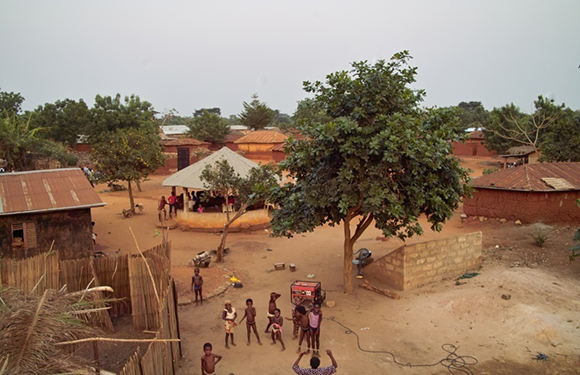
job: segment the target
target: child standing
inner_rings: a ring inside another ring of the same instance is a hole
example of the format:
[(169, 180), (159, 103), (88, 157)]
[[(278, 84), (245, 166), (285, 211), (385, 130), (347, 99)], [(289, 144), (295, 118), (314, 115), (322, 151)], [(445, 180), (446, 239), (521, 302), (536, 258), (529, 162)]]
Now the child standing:
[(285, 350), (285, 345), (282, 338), (282, 328), (284, 319), (282, 318), (280, 309), (276, 308), (274, 312), (274, 316), (272, 326), (272, 334), (271, 332), (272, 341), (271, 345), (275, 345), (276, 343), (276, 339), (278, 339), (282, 346), (281, 352)]
[[(165, 196), (162, 196), (158, 203), (158, 217), (160, 222), (164, 220), (167, 220), (167, 211), (166, 207), (167, 203)], [(162, 218), (163, 216), (163, 220)]]
[(226, 333), (225, 336), (225, 345), (226, 349), (229, 349), (228, 340), (231, 335), (231, 342), (232, 346), (237, 346), (234, 342), (234, 329), (237, 324), (235, 320), (237, 317), (236, 309), (231, 306), (231, 301), (225, 301), (225, 307), (222, 314), (222, 318), (225, 322), (224, 325)]
[(271, 292), (273, 293), (270, 293), (270, 298), (269, 302), (268, 315), (269, 322), (265, 331), (265, 333), (268, 333), (269, 331), (270, 326), (273, 324), (274, 320), (274, 314), (276, 307), (277, 309), (276, 301), (281, 295), (275, 292)]
[(203, 303), (202, 290), (203, 283), (203, 279), (201, 275), (199, 274), (200, 272), (199, 268), (195, 268), (194, 271), (194, 275), (192, 278), (191, 290), (195, 292), (195, 301), (197, 306), (198, 300), (198, 294), (200, 299), (200, 303)]
[(215, 375), (215, 366), (222, 358), (222, 356), (212, 353), (212, 343), (205, 343), (203, 348), (204, 352), (204, 356), (201, 357), (201, 375)]
[(253, 306), (253, 299), (246, 299), (246, 307), (243, 318), (240, 321), (240, 323), (247, 318), (246, 322), (247, 332), (247, 345), (249, 346), (251, 342), (250, 341), (251, 330), (252, 328), (256, 336), (258, 344), (262, 345), (257, 331), (256, 322), (255, 317), (256, 319), (256, 310)]
[(301, 353), (301, 346), (304, 339), (306, 338), (306, 342), (308, 346), (308, 351), (307, 349), (306, 354), (310, 353), (310, 328), (309, 319), (308, 315), (304, 306), (300, 305), (296, 307), (296, 312), (299, 328), (300, 326), (300, 334), (299, 345), (297, 353)]
[(320, 342), (319, 344), (320, 338), (320, 328), (322, 320), (322, 313), (320, 303), (315, 302), (312, 309), (309, 314), (310, 335), (311, 339), (312, 347), (314, 355), (319, 356)]
[(296, 307), (302, 304), (302, 298), (297, 296), (298, 297), (295, 297), (292, 309), (292, 318), (286, 318), (287, 320), (291, 320), (293, 323), (293, 340), (297, 340), (299, 327), (296, 311)]

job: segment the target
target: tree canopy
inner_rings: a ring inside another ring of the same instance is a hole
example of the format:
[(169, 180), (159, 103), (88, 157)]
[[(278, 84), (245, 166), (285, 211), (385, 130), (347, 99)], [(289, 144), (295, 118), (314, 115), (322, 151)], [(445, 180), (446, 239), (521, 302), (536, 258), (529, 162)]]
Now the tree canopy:
[[(353, 292), (352, 273), (353, 245), (372, 223), (388, 237), (397, 235), (401, 240), (423, 232), (418, 220), (421, 215), (425, 215), (433, 230), (441, 230), (443, 224), (453, 213), (462, 197), (468, 192), (468, 174), (451, 154), (451, 141), (459, 140), (465, 135), (459, 131), (457, 113), (452, 109), (420, 109), (419, 104), (423, 99), (424, 91), (410, 89), (410, 85), (415, 82), (416, 68), (408, 66), (410, 55), (405, 51), (395, 54), (389, 62), (382, 60), (373, 65), (366, 62), (353, 62), (351, 71), (341, 71), (328, 75), (325, 82), (304, 82), (304, 90), (314, 94), (314, 99), (331, 120), (323, 123), (302, 123), (299, 128), (307, 138), (303, 140), (293, 140), (289, 145), (289, 157), (279, 165), (294, 181), (273, 190), (272, 197), (280, 208), (273, 213), (272, 228), (275, 235), (286, 236), (314, 230), (317, 226), (342, 224), (344, 232), (344, 286), (346, 292)], [(351, 233), (350, 222), (359, 217), (355, 232)]]
[(76, 157), (70, 153), (70, 149), (59, 143), (45, 138), (43, 134), (44, 128), (32, 128), (30, 122), (13, 114), (8, 116), (0, 116), (0, 142), (2, 145), (2, 152), (1, 157), (5, 159), (9, 170), (21, 171), (34, 169), (34, 160), (37, 158), (52, 158), (58, 160), (64, 166), (68, 166), (75, 165), (77, 161)]
[(85, 135), (91, 125), (91, 116), (90, 111), (85, 102), (81, 99), (77, 102), (74, 100), (66, 99), (62, 101), (58, 100), (53, 104), (48, 102), (43, 106), (39, 106), (32, 114), (32, 123), (34, 127), (38, 127), (46, 129), (46, 135), (48, 138), (65, 144), (72, 148), (76, 145), (79, 135)]
[(240, 120), (243, 125), (247, 126), (256, 130), (263, 129), (271, 124), (275, 116), (275, 112), (265, 103), (259, 101), (257, 93), (252, 95), (252, 100), (250, 103), (244, 102), (243, 105), (244, 108), (242, 112), (239, 116)]
[(141, 100), (139, 96), (133, 94), (129, 96), (125, 96), (122, 101), (121, 95), (117, 93), (116, 97), (96, 95), (95, 99), (95, 103), (91, 111), (91, 116), (92, 124), (88, 131), (91, 141), (98, 137), (106, 132), (115, 131), (119, 129), (126, 129), (130, 128), (137, 129), (147, 127), (152, 130), (156, 128), (155, 117), (155, 112), (151, 103)]
[(534, 103), (535, 109), (531, 115), (522, 112), (513, 103), (499, 108), (494, 108), (491, 114), (491, 119), (488, 125), (484, 130), (486, 147), (499, 153), (503, 153), (513, 146), (532, 146), (536, 151), (540, 150), (541, 146), (544, 142), (546, 134), (550, 133), (557, 124), (561, 122), (566, 122), (565, 109), (565, 105), (556, 105), (553, 100), (539, 96)]
[(460, 102), (457, 107), (459, 110), (459, 115), (460, 125), (463, 130), (470, 128), (485, 128), (488, 126), (490, 114), (484, 107), (481, 102), (471, 101), (469, 102)]
[(0, 91), (0, 116), (13, 116), (19, 114), (21, 111), (22, 104), (25, 100), (23, 96), (19, 93), (9, 92)]
[(204, 109), (196, 110), (194, 114), (194, 118), (188, 123), (189, 133), (196, 139), (208, 142), (222, 143), (231, 130), (227, 119), (221, 117), (219, 108), (215, 108), (210, 110)]
[(89, 132), (93, 158), (97, 161), (97, 167), (101, 179), (108, 181), (127, 180), (131, 210), (135, 209), (132, 191), (132, 182), (137, 183), (163, 164), (163, 154), (159, 142), (159, 129), (154, 117), (155, 111), (149, 102), (143, 101), (136, 95), (126, 96), (121, 102), (121, 95), (117, 94), (114, 98), (109, 96), (103, 97), (97, 95), (94, 106), (91, 110), (92, 125)]
[(162, 150), (159, 144), (159, 135), (145, 128), (123, 128), (106, 133), (107, 138), (103, 137), (97, 142), (93, 144), (93, 155), (97, 163), (96, 167), (100, 175), (100, 178), (106, 181), (116, 181), (118, 180), (127, 181), (129, 190), (129, 194), (131, 209), (134, 210), (134, 201), (132, 193), (132, 182), (136, 182), (144, 178), (164, 163)]

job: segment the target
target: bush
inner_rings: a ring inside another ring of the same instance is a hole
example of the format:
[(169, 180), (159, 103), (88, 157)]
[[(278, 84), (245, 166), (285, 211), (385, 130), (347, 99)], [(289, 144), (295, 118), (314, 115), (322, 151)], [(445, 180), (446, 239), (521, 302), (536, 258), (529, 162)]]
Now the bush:
[(499, 169), (495, 168), (491, 168), (489, 169), (484, 169), (483, 171), (483, 175), (487, 175), (492, 174), (499, 171)]

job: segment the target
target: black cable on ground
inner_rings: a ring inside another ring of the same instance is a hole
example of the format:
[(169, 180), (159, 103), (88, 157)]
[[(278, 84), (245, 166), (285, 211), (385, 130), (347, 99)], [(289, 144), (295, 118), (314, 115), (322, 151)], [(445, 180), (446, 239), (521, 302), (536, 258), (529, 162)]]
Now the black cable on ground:
[(442, 345), (441, 348), (449, 354), (446, 357), (435, 363), (429, 364), (418, 364), (404, 363), (397, 361), (394, 353), (383, 350), (371, 350), (363, 349), (360, 344), (360, 339), (359, 335), (348, 327), (336, 320), (332, 315), (329, 319), (339, 325), (346, 329), (345, 334), (352, 334), (356, 337), (358, 349), (363, 352), (377, 354), (386, 354), (392, 357), (393, 362), (399, 366), (408, 367), (432, 367), (440, 365), (448, 369), (449, 372), (454, 375), (463, 374), (473, 375), (473, 372), (467, 367), (477, 365), (478, 361), (474, 356), (463, 356), (456, 354), (458, 347), (452, 344), (447, 343)]

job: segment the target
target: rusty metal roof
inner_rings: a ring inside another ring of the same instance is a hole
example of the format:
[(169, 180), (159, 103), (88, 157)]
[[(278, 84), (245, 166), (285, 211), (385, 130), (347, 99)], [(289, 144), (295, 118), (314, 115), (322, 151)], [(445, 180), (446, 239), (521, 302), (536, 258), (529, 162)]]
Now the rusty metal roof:
[(202, 141), (192, 138), (180, 138), (176, 139), (166, 140), (161, 141), (161, 144), (165, 146), (196, 146), (209, 145), (210, 143)]
[(78, 168), (68, 168), (64, 169), (44, 170), (0, 174), (0, 216), (6, 215), (68, 210), (84, 208), (99, 207), (105, 205), (90, 184), (83, 171)]
[[(570, 191), (580, 190), (580, 162), (570, 162), (566, 163), (549, 163), (527, 164), (497, 172), (477, 178), (472, 181), (472, 185), (476, 188), (481, 189), (492, 189), (541, 192)], [(559, 184), (550, 184), (554, 179), (558, 179)]]
[(277, 131), (273, 130), (258, 130), (252, 132), (241, 138), (235, 141), (236, 144), (243, 143), (268, 143), (266, 144), (275, 143), (281, 143), (285, 142), (288, 138), (287, 136)]

